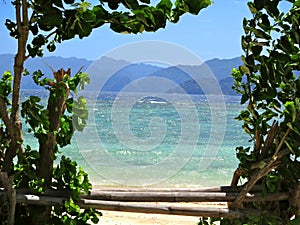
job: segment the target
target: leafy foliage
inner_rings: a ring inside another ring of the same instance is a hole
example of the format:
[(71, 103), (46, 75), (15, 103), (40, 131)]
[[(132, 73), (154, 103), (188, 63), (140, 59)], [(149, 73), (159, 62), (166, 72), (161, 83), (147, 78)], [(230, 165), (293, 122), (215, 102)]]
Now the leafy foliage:
[[(77, 92), (77, 87), (83, 88), (85, 84), (89, 83), (89, 79), (86, 73), (79, 73), (72, 77), (66, 74), (61, 77), (54, 73), (55, 79), (43, 78), (41, 71), (36, 71), (33, 75), (34, 80), (38, 85), (43, 86), (50, 92), (47, 108), (40, 104), (41, 98), (34, 96), (30, 96), (22, 105), (21, 115), (25, 118), (25, 122), (30, 125), (29, 132), (33, 132), (39, 143), (46, 143), (52, 131), (51, 125), (53, 121), (50, 117), (51, 105), (58, 108), (57, 100), (61, 98), (65, 99), (65, 103), (68, 114), (64, 114), (64, 109), (61, 113), (59, 128), (55, 131), (56, 135), (56, 142), (53, 150), (57, 151), (57, 145), (63, 147), (69, 144), (76, 127), (80, 130), (84, 128), (88, 113), (86, 107), (86, 100), (82, 97), (78, 97), (78, 101), (73, 98), (68, 98), (68, 92), (71, 91)], [(64, 156), (62, 156), (60, 163), (53, 171), (53, 177), (50, 185), (45, 185), (45, 180), (38, 176), (40, 168), (40, 159), (41, 150), (35, 151), (28, 147), (25, 151), (24, 157), (22, 163), (16, 165), (15, 173), (17, 176), (17, 186), (21, 188), (30, 188), (33, 192), (41, 193), (45, 191), (49, 188), (59, 190), (68, 191), (71, 193), (70, 198), (63, 206), (55, 206), (50, 219), (54, 224), (69, 224), (73, 221), (78, 220), (83, 224), (91, 219), (94, 222), (98, 222), (99, 213), (92, 209), (87, 209), (82, 213), (76, 203), (82, 193), (88, 193), (92, 187), (88, 180), (88, 176), (80, 167), (77, 171), (77, 163), (72, 161)], [(75, 119), (77, 121), (75, 128), (72, 124)], [(21, 223), (26, 219), (24, 218), (19, 222)], [(66, 214), (61, 214), (61, 212), (66, 212)]]
[[(30, 56), (34, 57), (43, 55), (43, 51), (42, 47), (45, 45), (50, 52), (55, 51), (56, 47), (56, 43), (61, 43), (62, 41), (71, 39), (78, 35), (79, 38), (88, 37), (94, 29), (102, 26), (108, 24), (113, 31), (120, 33), (131, 33), (135, 34), (147, 31), (156, 31), (161, 28), (165, 28), (167, 21), (174, 23), (178, 22), (181, 16), (186, 13), (190, 13), (196, 15), (204, 8), (212, 4), (210, 0), (176, 0), (174, 3), (170, 0), (161, 0), (155, 5), (151, 4), (149, 0), (140, 1), (136, 0), (101, 0), (99, 4), (94, 6), (90, 3), (85, 1), (78, 1), (73, 0), (69, 1), (56, 0), (48, 1), (39, 0), (35, 1), (31, 1), (31, 6), (34, 12), (29, 25), (30, 31), (33, 36), (32, 43), (27, 45), (27, 49)], [(13, 38), (18, 38), (19, 34), (17, 30), (17, 24), (11, 20), (7, 19), (5, 24)], [(45, 32), (49, 32), (49, 34), (41, 34)]]
[[(81, 167), (77, 168), (77, 163), (62, 155), (59, 165), (56, 166), (53, 173), (53, 179), (51, 189), (58, 191), (62, 191), (70, 194), (69, 200), (65, 201), (64, 205), (55, 205), (52, 211), (51, 217), (49, 222), (52, 224), (91, 224), (89, 222), (98, 223), (101, 213), (93, 209), (86, 209), (82, 211), (76, 202), (80, 200), (80, 194), (88, 194), (92, 186), (88, 179), (88, 175)], [(24, 156), (23, 163), (15, 166), (16, 187), (23, 188), (29, 188), (32, 193), (42, 194), (47, 190), (44, 186), (44, 180), (39, 180), (36, 174), (37, 174), (39, 161), (38, 159), (39, 155), (38, 151), (33, 150), (28, 146), (26, 149)], [(23, 224), (26, 222), (32, 222), (32, 217), (34, 216), (34, 212), (29, 206), (29, 208), (25, 205), (20, 204), (17, 206), (18, 218), (15, 224)]]
[(6, 104), (10, 104), (9, 98), (9, 94), (11, 94), (12, 90), (12, 84), (13, 78), (12, 74), (8, 71), (2, 75), (0, 82), (0, 95), (4, 100)]
[(64, 156), (62, 156), (60, 163), (54, 170), (54, 177), (53, 186), (58, 190), (70, 191), (72, 194), (68, 201), (65, 201), (65, 205), (56, 205), (53, 210), (50, 222), (54, 224), (78, 224), (76, 223), (84, 224), (88, 224), (91, 220), (94, 224), (99, 222), (99, 216), (101, 216), (101, 213), (91, 208), (81, 211), (80, 207), (76, 203), (76, 201), (80, 200), (80, 195), (84, 193), (88, 194), (92, 186), (88, 179), (88, 175), (80, 166), (77, 170), (77, 163)]
[[(6, 107), (10, 105), (11, 104), (9, 96), (11, 94), (12, 90), (12, 82), (13, 78), (12, 74), (8, 71), (2, 75), (2, 76), (0, 80), (0, 97), (1, 105), (6, 105)], [(2, 120), (0, 122), (0, 169), (3, 167), (4, 159), (5, 152), (4, 151), (9, 145), (9, 138), (6, 131), (6, 127)], [(0, 110), (5, 110), (5, 108), (1, 108)], [(0, 115), (2, 114), (1, 112)]]
[[(279, 12), (278, 7), (279, 1), (265, 1), (264, 5), (255, 0), (254, 3), (247, 3), (253, 15), (253, 19), (248, 20), (244, 20), (244, 26), (245, 34), (242, 38), (243, 45), (243, 49), (247, 54), (242, 57), (244, 64), (237, 70), (233, 70), (233, 74), (235, 81), (235, 90), (242, 94), (242, 104), (248, 103), (247, 110), (243, 111), (237, 119), (244, 122), (243, 128), (251, 137), (255, 144), (254, 148), (249, 154), (242, 148), (237, 149), (239, 159), (245, 157), (249, 161), (259, 162), (264, 158), (276, 155), (281, 150), (287, 148), (291, 151), (290, 154), (294, 156), (293, 161), (298, 164), (299, 150), (299, 117), (300, 107), (299, 100), (300, 96), (299, 87), (300, 82), (299, 78), (300, 62), (296, 59), (299, 55), (300, 45), (299, 32), (299, 3), (295, 2), (286, 14)], [(271, 128), (275, 121), (279, 122), (279, 127), (274, 140), (267, 149), (262, 148), (267, 145), (265, 136), (269, 134)], [(287, 180), (289, 176), (283, 176)]]
[[(242, 37), (242, 47), (245, 53), (242, 59), (244, 64), (237, 69), (233, 69), (232, 74), (235, 80), (234, 89), (242, 95), (240, 104), (247, 104), (247, 108), (241, 112), (236, 119), (243, 122), (242, 126), (246, 133), (250, 135), (250, 140), (253, 144), (253, 148), (236, 147), (237, 157), (240, 162), (238, 170), (242, 172), (240, 176), (246, 180), (246, 184), (261, 184), (264, 188), (263, 192), (276, 193), (280, 191), (291, 191), (298, 186), (300, 178), (300, 164), (299, 160), (300, 152), (300, 134), (299, 130), (300, 114), (300, 78), (299, 74), (300, 66), (300, 44), (299, 31), (300, 5), (298, 1), (283, 2), (290, 7), (286, 12), (279, 11), (280, 0), (269, 0), (259, 1), (255, 0), (247, 4), (253, 16), (251, 19), (244, 19), (243, 24), (245, 33)], [(296, 216), (292, 222), (290, 217), (296, 214), (294, 210), (295, 205), (291, 205), (287, 202), (272, 203), (264, 202), (260, 204), (254, 203), (243, 204), (249, 207), (260, 209), (262, 213), (260, 217), (254, 216), (241, 219), (222, 219), (220, 224), (294, 224), (300, 219)], [(233, 178), (233, 185), (237, 184), (237, 177)], [(205, 219), (199, 224), (208, 224)]]
[[(45, 186), (45, 180), (38, 177), (40, 166), (40, 152), (36, 150), (32, 150), (28, 145), (24, 152), (22, 162), (15, 165), (15, 185), (19, 188), (28, 188), (34, 193), (40, 194), (44, 192), (49, 188), (70, 193), (70, 199), (63, 205), (56, 205), (53, 209), (50, 220), (51, 223), (58, 224), (73, 224), (77, 221), (81, 224), (87, 224), (91, 221), (97, 223), (101, 214), (95, 210), (89, 209), (82, 211), (76, 203), (80, 199), (80, 195), (84, 193), (87, 195), (92, 186), (88, 179), (88, 175), (81, 168), (77, 169), (77, 163), (64, 156), (63, 155), (59, 163), (54, 169), (51, 185)], [(22, 103), (21, 115), (25, 118), (25, 122), (29, 124), (29, 132), (33, 132), (39, 143), (43, 143), (47, 141), (47, 135), (50, 131), (50, 127), (49, 110), (40, 103), (41, 99), (35, 96), (30, 96), (27, 100)], [(72, 115), (84, 122), (87, 118), (86, 101), (80, 96), (78, 102), (72, 98), (68, 98), (67, 103), (67, 107), (68, 115), (62, 115), (60, 123), (60, 128), (57, 134), (57, 145), (63, 147), (70, 144), (71, 139), (74, 129), (72, 121)], [(90, 81), (85, 73), (79, 73), (71, 78), (65, 77), (65, 81), (61, 81), (73, 91), (77, 91), (77, 86), (82, 86)], [(55, 89), (58, 88), (58, 83), (52, 88), (54, 80), (47, 78), (42, 78), (41, 72), (37, 71), (34, 76), (36, 83), (47, 88), (50, 92), (49, 101), (53, 98), (57, 98)], [(18, 205), (17, 208), (20, 217), (15, 224), (22, 224), (26, 221), (32, 221), (31, 219), (34, 215), (36, 209), (22, 205)], [(80, 105), (80, 110), (72, 110), (73, 105)], [(81, 123), (80, 130), (85, 126)]]

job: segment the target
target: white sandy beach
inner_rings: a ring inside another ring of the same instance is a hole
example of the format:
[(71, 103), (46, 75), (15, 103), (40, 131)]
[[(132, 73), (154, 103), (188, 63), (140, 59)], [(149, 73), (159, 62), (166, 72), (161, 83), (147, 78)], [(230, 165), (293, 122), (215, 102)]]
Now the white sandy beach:
[[(110, 211), (100, 210), (103, 215), (100, 219), (98, 224), (107, 225), (197, 225), (199, 221), (199, 217), (187, 216), (172, 215), (150, 214), (141, 213), (121, 212)], [(222, 207), (226, 207), (226, 203), (174, 203), (181, 206), (204, 207), (216, 207), (220, 208)], [(169, 203), (153, 203), (156, 204), (161, 204), (165, 205)]]

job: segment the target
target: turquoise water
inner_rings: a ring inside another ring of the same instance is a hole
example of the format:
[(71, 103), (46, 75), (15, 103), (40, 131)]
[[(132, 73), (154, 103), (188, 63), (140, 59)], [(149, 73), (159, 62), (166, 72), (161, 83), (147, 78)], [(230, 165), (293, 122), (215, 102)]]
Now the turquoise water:
[[(111, 93), (106, 93), (96, 97), (87, 96), (90, 116), (87, 127), (83, 133), (77, 132), (72, 141), (72, 145), (60, 150), (66, 155), (77, 161), (89, 174), (93, 184), (108, 186), (145, 186), (168, 187), (197, 187), (225, 185), (229, 185), (233, 172), (238, 164), (235, 155), (235, 147), (243, 145), (249, 145), (249, 138), (243, 131), (241, 127), (242, 124), (234, 119), (243, 108), (239, 103), (239, 97), (233, 96), (225, 96), (225, 109), (220, 102), (212, 103), (206, 96), (193, 96), (187, 99), (179, 95), (169, 95), (157, 97), (157, 93), (140, 96), (132, 94), (117, 96)], [(27, 143), (34, 144), (33, 139), (27, 135)], [(29, 93), (24, 93), (24, 98)]]

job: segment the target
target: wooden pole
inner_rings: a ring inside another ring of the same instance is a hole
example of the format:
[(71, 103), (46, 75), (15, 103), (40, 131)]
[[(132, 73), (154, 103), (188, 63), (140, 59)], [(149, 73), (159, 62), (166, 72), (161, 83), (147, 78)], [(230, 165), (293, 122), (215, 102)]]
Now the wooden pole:
[[(175, 193), (180, 192), (178, 193), (185, 192), (191, 193), (196, 192), (219, 192), (232, 193), (236, 193), (242, 190), (243, 186), (222, 186), (218, 187), (198, 188), (118, 188), (120, 187), (116, 188), (115, 187), (111, 188), (100, 188), (96, 186), (96, 187), (91, 190), (89, 194), (89, 195), (93, 196), (97, 196), (99, 194), (97, 193), (108, 192), (149, 192), (153, 193), (160, 192), (168, 192)], [(42, 195), (49, 196), (54, 196), (67, 197), (71, 195), (72, 193), (71, 191), (61, 190), (48, 189), (44, 192), (40, 194)], [(255, 193), (260, 192), (263, 190), (263, 186), (257, 185), (251, 189), (250, 193)], [(29, 189), (18, 189), (17, 192), (23, 194), (30, 194), (33, 192)], [(0, 187), (0, 191), (1, 193), (1, 189)], [(88, 195), (84, 195), (82, 196), (86, 196)]]
[[(127, 192), (228, 192), (238, 192), (242, 190), (243, 186), (222, 186), (216, 187), (196, 188), (127, 188), (117, 187), (105, 188), (97, 186), (95, 186), (91, 191), (91, 193), (95, 193), (103, 191)], [(264, 189), (261, 185), (255, 185), (250, 191), (250, 193), (260, 192)]]
[[(235, 200), (239, 193), (233, 193), (211, 192), (173, 192), (175, 193), (167, 192), (116, 192), (103, 191), (99, 192), (94, 192), (89, 195), (82, 195), (80, 199), (88, 199), (99, 200), (112, 201), (135, 202), (231, 202)], [(248, 193), (245, 198), (243, 202), (252, 202), (275, 201), (280, 201), (289, 199), (290, 193), (279, 193), (273, 194), (269, 193), (263, 195), (259, 193), (253, 194)], [(17, 192), (18, 199), (26, 200), (27, 196), (33, 196), (29, 198), (37, 198), (39, 197), (45, 199), (52, 197), (67, 199), (71, 195), (66, 195), (62, 192), (54, 192), (50, 193), (53, 195), (42, 195), (38, 196)], [(0, 191), (0, 196), (7, 193)]]
[[(179, 215), (202, 217), (228, 217), (239, 218), (244, 216), (249, 213), (259, 215), (260, 212), (252, 209), (248, 209), (238, 210), (226, 208), (217, 208), (195, 207), (171, 206), (166, 205), (146, 204), (131, 203), (125, 202), (111, 201), (95, 200), (87, 199), (83, 199), (76, 203), (83, 209), (92, 208), (101, 210), (120, 211), (127, 212), (160, 214)], [(20, 203), (49, 206), (57, 204), (64, 204), (65, 198), (42, 196), (31, 195), (21, 194), (17, 194), (17, 202)]]
[[(140, 202), (168, 202), (172, 201), (183, 202), (218, 202), (222, 201), (226, 202), (233, 201), (239, 193), (205, 192), (193, 192), (191, 193), (181, 192), (174, 193), (166, 192), (103, 192), (96, 197), (101, 198), (97, 200), (95, 196), (88, 196), (93, 199), (88, 199), (83, 196), (77, 204), (82, 208), (93, 208), (102, 210), (123, 211), (128, 212), (151, 213), (164, 214), (181, 215), (203, 217), (233, 217), (238, 218), (246, 215), (247, 214), (254, 214), (259, 215), (260, 212), (253, 209), (246, 209), (218, 208), (192, 207), (175, 206), (154, 204), (137, 203)], [(17, 203), (22, 203), (35, 205), (52, 206), (57, 204), (62, 205), (69, 197), (49, 196), (42, 196), (20, 193), (16, 193), (16, 199)], [(260, 201), (274, 201), (285, 200), (289, 198), (289, 193), (280, 193), (276, 194), (266, 194), (262, 196), (259, 194), (248, 194), (244, 200), (249, 202)], [(0, 195), (6, 195), (6, 192), (0, 190)]]
[(116, 201), (137, 202), (208, 202), (233, 201), (237, 195), (234, 193), (226, 193), (212, 192), (208, 193), (204, 192), (192, 192), (194, 193), (186, 192), (173, 192), (175, 193), (169, 192), (116, 192), (102, 191), (97, 193), (91, 193), (91, 195), (83, 196), (87, 199), (104, 200)]
[[(175, 193), (167, 192), (118, 192), (103, 191), (99, 192), (94, 192), (89, 195), (82, 196), (86, 199), (103, 200), (115, 201), (138, 202), (231, 202), (235, 200), (239, 193), (233, 193), (211, 192), (173, 192)], [(276, 201), (287, 200), (289, 197), (289, 193), (263, 194), (250, 194), (248, 193), (243, 201), (248, 202)]]
[[(122, 202), (112, 201), (90, 200), (84, 200), (83, 205), (79, 204), (82, 208), (89, 207), (99, 209), (101, 210), (118, 211), (128, 212), (143, 213), (164, 214), (175, 215), (193, 216), (200, 217), (230, 217), (239, 218), (245, 216), (247, 212), (247, 210), (237, 210), (225, 208), (215, 208), (193, 207), (171, 206), (164, 205), (144, 204), (138, 204)], [(248, 212), (255, 213), (259, 213), (250, 210)]]

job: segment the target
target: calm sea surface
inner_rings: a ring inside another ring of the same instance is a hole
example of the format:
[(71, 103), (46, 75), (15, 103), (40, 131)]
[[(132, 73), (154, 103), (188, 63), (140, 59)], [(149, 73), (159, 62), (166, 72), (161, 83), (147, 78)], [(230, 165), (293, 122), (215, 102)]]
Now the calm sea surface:
[[(172, 187), (196, 187), (229, 185), (233, 172), (238, 164), (235, 154), (235, 147), (249, 145), (249, 137), (243, 131), (241, 127), (242, 123), (234, 119), (243, 108), (239, 103), (240, 99), (236, 96), (224, 96), (224, 105), (218, 101), (213, 103), (208, 97), (195, 95), (185, 99), (180, 95), (161, 95), (153, 94), (141, 95), (129, 94), (120, 96), (111, 93), (97, 95), (86, 95), (88, 100), (89, 118), (87, 126), (84, 132), (77, 132), (72, 141), (72, 145), (62, 149), (61, 152), (75, 160), (87, 171), (93, 184), (109, 186), (143, 186)], [(39, 91), (23, 91), (23, 99), (27, 98), (29, 94), (38, 94), (45, 103), (46, 95)], [(26, 143), (38, 147), (32, 137), (26, 134)]]

